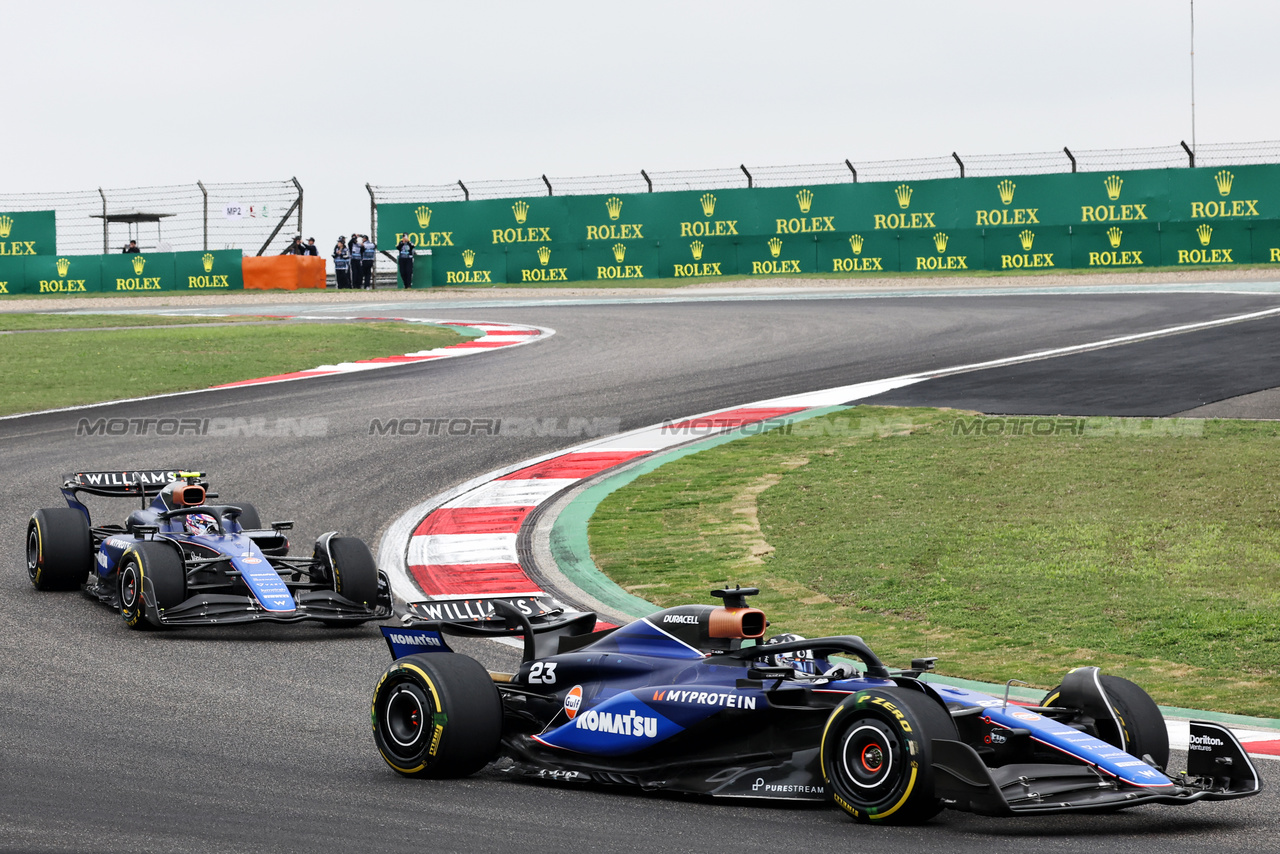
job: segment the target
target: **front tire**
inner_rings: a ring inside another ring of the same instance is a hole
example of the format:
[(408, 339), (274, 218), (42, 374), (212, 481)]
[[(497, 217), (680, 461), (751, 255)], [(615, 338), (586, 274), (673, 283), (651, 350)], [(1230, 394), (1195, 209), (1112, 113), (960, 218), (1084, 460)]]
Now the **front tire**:
[(932, 762), (932, 738), (957, 740), (957, 730), (948, 712), (929, 696), (911, 691), (886, 688), (864, 689), (845, 699), (830, 715), (821, 742), (821, 767), (829, 795), (858, 822), (885, 824), (920, 824), (939, 813), (942, 802), (935, 796)]
[[(1168, 767), (1170, 751), (1167, 727), (1162, 714), (1153, 699), (1137, 684), (1124, 678), (1100, 673), (1098, 678), (1119, 724), (1104, 718), (1097, 721), (1098, 737), (1140, 759), (1149, 756), (1162, 770)], [(1042, 702), (1042, 706), (1058, 706), (1063, 704), (1061, 685), (1049, 691)]]
[(498, 755), (502, 725), (502, 702), (488, 672), (474, 659), (450, 652), (401, 657), (384, 673), (374, 690), (371, 713), (374, 738), (381, 755), (390, 767), (402, 775), (435, 778), (463, 778), (481, 769)]
[(93, 546), (89, 523), (81, 511), (69, 507), (36, 510), (27, 526), (27, 571), (30, 582), (39, 590), (73, 590), (84, 584), (93, 566)]
[(378, 572), (376, 563), (368, 546), (360, 538), (332, 536), (317, 543), (316, 556), (323, 565), (335, 592), (351, 601), (364, 604), (371, 608), (376, 607), (378, 592)]
[[(139, 542), (128, 549), (122, 556), (117, 576), (120, 614), (128, 628), (139, 630), (146, 630), (159, 625), (163, 612), (182, 603), (186, 598), (186, 579), (185, 566), (177, 549), (164, 542)], [(152, 605), (148, 615), (148, 599)]]

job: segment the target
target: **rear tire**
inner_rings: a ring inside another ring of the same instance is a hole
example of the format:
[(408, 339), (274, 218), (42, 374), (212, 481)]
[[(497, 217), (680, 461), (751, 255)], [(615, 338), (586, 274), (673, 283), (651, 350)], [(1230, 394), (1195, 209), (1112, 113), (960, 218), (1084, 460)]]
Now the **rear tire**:
[[(1140, 759), (1148, 755), (1162, 770), (1168, 767), (1170, 751), (1167, 728), (1163, 716), (1154, 700), (1137, 684), (1124, 678), (1100, 673), (1099, 679), (1123, 730), (1117, 733), (1111, 721), (1098, 721), (1098, 737)], [(1045, 706), (1055, 706), (1061, 703), (1061, 685), (1051, 690), (1041, 703)]]
[(235, 502), (230, 505), (241, 508), (241, 512), (238, 518), (238, 522), (243, 530), (262, 530), (262, 525), (259, 514), (254, 505), (246, 502)]
[(839, 704), (828, 719), (821, 743), (821, 765), (828, 792), (838, 805), (859, 822), (883, 824), (920, 824), (940, 812), (942, 802), (935, 796), (932, 760), (932, 738), (958, 739), (956, 727), (947, 711), (931, 697), (913, 691), (876, 688), (858, 691)]
[[(120, 613), (128, 628), (144, 631), (160, 624), (159, 618), (164, 611), (182, 603), (187, 598), (185, 567), (181, 556), (176, 548), (164, 542), (140, 542), (128, 549), (122, 557), (117, 577), (119, 588)], [(148, 615), (148, 599), (151, 604), (151, 611)]]
[(496, 758), (500, 745), (503, 713), (501, 699), (487, 671), (474, 659), (451, 652), (401, 657), (384, 674), (373, 691), (372, 726), (377, 749), (390, 767), (402, 775), (434, 778), (456, 778), (471, 775)]
[(351, 601), (364, 604), (371, 608), (376, 607), (378, 590), (378, 573), (376, 563), (367, 545), (359, 538), (333, 536), (328, 541), (327, 550), (322, 544), (317, 544), (316, 555), (325, 567), (335, 592)]
[(73, 590), (84, 584), (93, 566), (94, 555), (89, 523), (81, 511), (69, 507), (36, 510), (27, 526), (27, 569), (29, 580), (38, 590)]

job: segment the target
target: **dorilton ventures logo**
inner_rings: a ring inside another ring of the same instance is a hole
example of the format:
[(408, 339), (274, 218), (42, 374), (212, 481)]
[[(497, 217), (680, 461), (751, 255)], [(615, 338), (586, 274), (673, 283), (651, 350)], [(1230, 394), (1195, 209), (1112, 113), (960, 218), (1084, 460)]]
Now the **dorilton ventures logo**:
[(423, 205), (416, 208), (415, 215), (420, 228), (424, 230), (428, 228), (431, 220), (432, 212), (429, 207)]
[(1001, 203), (1007, 206), (1011, 204), (1013, 200), (1016, 188), (1016, 184), (1010, 180), (1006, 179), (997, 184), (997, 189)]
[(797, 193), (796, 197), (801, 213), (809, 213), (813, 201), (814, 195), (809, 189), (802, 189)]
[(11, 233), (14, 221), (9, 215), (2, 215), (0, 218), (0, 238), (7, 239)]
[(605, 203), (607, 212), (610, 220), (615, 220), (619, 219), (623, 204), (622, 200), (615, 196), (607, 199)]
[(515, 203), (512, 208), (516, 223), (522, 226), (526, 221), (529, 209), (529, 205), (525, 201), (521, 200)]
[(136, 255), (131, 261), (132, 266), (135, 274), (141, 276), (144, 270), (146, 263), (146, 259), (140, 255)]
[(70, 266), (70, 260), (64, 257), (57, 260), (55, 265), (59, 276), (64, 278), (67, 276)]

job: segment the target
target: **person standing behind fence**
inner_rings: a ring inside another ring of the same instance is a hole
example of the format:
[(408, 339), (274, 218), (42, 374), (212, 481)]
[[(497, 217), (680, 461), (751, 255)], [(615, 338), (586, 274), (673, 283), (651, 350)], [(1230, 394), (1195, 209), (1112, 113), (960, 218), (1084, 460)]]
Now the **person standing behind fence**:
[(347, 244), (351, 264), (350, 273), (350, 284), (353, 289), (363, 288), (363, 261), (361, 247), (360, 235), (354, 232)]
[(128, 244), (122, 249), (122, 253), (140, 253), (140, 248), (139, 248), (136, 240), (130, 240)]
[(364, 273), (366, 283), (365, 287), (369, 289), (376, 289), (375, 271), (376, 253), (376, 244), (369, 236), (365, 235), (362, 247), (362, 254), (365, 268)]
[(350, 253), (347, 247), (344, 236), (339, 236), (333, 250), (333, 256), (337, 289), (351, 289), (351, 264)]
[(280, 254), (283, 255), (300, 255), (304, 254), (304, 248), (302, 244), (302, 237), (299, 235), (293, 238), (291, 242)]
[(412, 289), (412, 283), (414, 267), (414, 247), (407, 234), (401, 236), (398, 246), (398, 266), (401, 280), (405, 289)]
[(303, 255), (318, 257), (318, 248), (315, 244), (315, 238), (308, 238), (306, 245), (303, 248)]

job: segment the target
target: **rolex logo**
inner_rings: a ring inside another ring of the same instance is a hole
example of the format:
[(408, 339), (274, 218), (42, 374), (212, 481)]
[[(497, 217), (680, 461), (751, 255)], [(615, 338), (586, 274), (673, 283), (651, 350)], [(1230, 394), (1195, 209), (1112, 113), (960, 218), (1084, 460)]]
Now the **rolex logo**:
[(422, 205), (416, 209), (415, 214), (420, 228), (427, 229), (431, 220), (432, 212), (429, 207)]
[[(1230, 171), (1224, 169), (1218, 172), (1214, 178), (1216, 184), (1220, 195), (1225, 197), (1230, 194), (1234, 176)], [(6, 232), (3, 236), (8, 236)]]
[(512, 208), (517, 224), (524, 224), (527, 218), (529, 206), (525, 201), (521, 200), (515, 203)]
[(782, 246), (782, 242), (779, 238), (775, 237), (768, 240), (768, 245), (772, 258), (779, 258)]
[(1112, 226), (1106, 233), (1111, 247), (1114, 249), (1120, 246), (1123, 231), (1118, 227)]
[(939, 253), (944, 253), (946, 249), (949, 240), (948, 236), (944, 233), (939, 232), (934, 235), (933, 240), (936, 248)]
[(1104, 185), (1109, 199), (1113, 201), (1117, 200), (1120, 196), (1123, 183), (1123, 179), (1114, 174), (1107, 177), (1104, 181)]
[(205, 253), (201, 259), (205, 273), (211, 273), (214, 263), (214, 256), (209, 253)]
[(9, 238), (13, 224), (13, 220), (9, 215), (0, 216), (0, 238)]
[(801, 189), (796, 196), (801, 213), (809, 214), (814, 196), (812, 192), (807, 189)]
[(696, 240), (690, 244), (690, 247), (694, 261), (700, 261), (703, 253), (704, 245), (701, 241), (696, 241)]
[(710, 193), (705, 193), (700, 199), (702, 210), (706, 217), (713, 217), (716, 203), (716, 197)]
[(542, 266), (546, 266), (549, 262), (551, 252), (550, 248), (546, 246), (543, 246), (538, 249), (536, 253), (539, 261)]
[(620, 264), (624, 261), (626, 250), (625, 244), (621, 243), (617, 243), (611, 248), (616, 262)]
[(142, 275), (146, 262), (144, 257), (140, 255), (135, 255), (132, 259), (132, 266), (136, 275)]
[(463, 251), (462, 256), (463, 261), (466, 268), (470, 269), (473, 265), (475, 258), (475, 251), (468, 249)]
[(894, 190), (900, 208), (907, 209), (910, 203), (913, 191), (907, 184), (901, 184)]
[(1199, 240), (1202, 246), (1209, 246), (1213, 229), (1206, 223), (1199, 226), (1196, 230)]
[(1024, 230), (1019, 234), (1019, 238), (1023, 251), (1028, 252), (1032, 250), (1035, 234), (1029, 230)]
[(855, 255), (860, 255), (864, 243), (864, 239), (861, 235), (856, 234), (849, 236), (849, 241), (852, 253)]
[(997, 190), (1002, 204), (1007, 205), (1011, 204), (1013, 200), (1016, 188), (1016, 184), (1010, 180), (1006, 179), (997, 184)]
[(616, 220), (619, 218), (623, 201), (615, 196), (605, 200), (606, 207), (610, 220)]
[(69, 259), (65, 258), (58, 258), (55, 264), (59, 277), (66, 277), (68, 273), (70, 265)]

